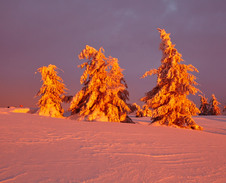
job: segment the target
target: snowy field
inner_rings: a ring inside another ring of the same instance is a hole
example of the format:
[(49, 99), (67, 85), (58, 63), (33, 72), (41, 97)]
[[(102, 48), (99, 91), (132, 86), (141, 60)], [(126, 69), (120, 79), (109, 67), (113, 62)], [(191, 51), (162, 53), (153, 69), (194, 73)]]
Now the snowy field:
[[(150, 118), (138, 118), (132, 117), (136, 124), (98, 122), (80, 122), (68, 119), (60, 119), (38, 116), (37, 114), (21, 113), (14, 113), (12, 109), (0, 108), (0, 182), (44, 182), (104, 182), (108, 183), (113, 182), (160, 182), (207, 182), (226, 183), (226, 116), (222, 116), (194, 117), (196, 123), (204, 127), (204, 131), (198, 131), (159, 126), (148, 125)], [(27, 112), (25, 108), (23, 112)]]

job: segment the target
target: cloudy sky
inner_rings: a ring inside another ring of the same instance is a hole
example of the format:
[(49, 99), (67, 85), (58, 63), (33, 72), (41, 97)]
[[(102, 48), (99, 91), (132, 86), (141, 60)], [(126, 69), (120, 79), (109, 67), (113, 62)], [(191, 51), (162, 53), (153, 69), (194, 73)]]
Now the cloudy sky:
[[(160, 40), (157, 28), (164, 28), (166, 32), (171, 33), (171, 39), (187, 64), (193, 64), (200, 72), (194, 73), (197, 77), (198, 87), (209, 99), (213, 92), (222, 104), (226, 105), (226, 24), (226, 1), (219, 0), (101, 0), (0, 0), (0, 86), (0, 106), (14, 106), (23, 105), (29, 107), (34, 107), (38, 100), (35, 96), (41, 85), (39, 73), (34, 74), (39, 67), (54, 64), (65, 72), (58, 72), (68, 89), (68, 95), (75, 95), (82, 87), (79, 82), (82, 70), (76, 66), (83, 62), (78, 59), (78, 55), (87, 44), (97, 49), (101, 47), (105, 48), (105, 55), (118, 58), (120, 66), (124, 69), (123, 73), (128, 84), (131, 103), (135, 102), (139, 103), (139, 99), (156, 85), (156, 77), (150, 77), (143, 79), (139, 79), (146, 71), (160, 66), (161, 52), (159, 48)], [(199, 106), (199, 97), (192, 98)]]

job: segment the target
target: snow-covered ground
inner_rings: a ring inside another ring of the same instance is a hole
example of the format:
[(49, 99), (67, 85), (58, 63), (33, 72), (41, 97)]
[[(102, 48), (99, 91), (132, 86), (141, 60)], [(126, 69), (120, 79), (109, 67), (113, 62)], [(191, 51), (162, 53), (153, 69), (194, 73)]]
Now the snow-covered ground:
[(148, 125), (150, 118), (138, 118), (132, 117), (137, 124), (114, 123), (100, 122), (79, 122), (74, 120), (43, 117), (36, 114), (23, 113), (26, 109), (20, 113), (15, 113), (10, 109), (0, 108), (0, 182), (106, 182), (178, 182), (226, 182), (226, 116), (222, 116), (194, 117), (195, 121), (200, 125), (204, 127), (205, 131), (198, 131), (159, 126)]

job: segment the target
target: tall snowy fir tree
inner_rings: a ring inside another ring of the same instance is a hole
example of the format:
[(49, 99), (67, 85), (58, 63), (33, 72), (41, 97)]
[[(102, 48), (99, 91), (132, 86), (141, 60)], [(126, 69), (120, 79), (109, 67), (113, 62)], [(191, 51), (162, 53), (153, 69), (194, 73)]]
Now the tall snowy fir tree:
[(200, 100), (201, 104), (199, 110), (200, 108), (200, 114), (198, 115), (208, 115), (209, 107), (209, 103), (208, 103), (206, 98), (205, 97), (205, 96), (200, 95)]
[(82, 90), (77, 93), (73, 98), (70, 108), (73, 114), (79, 113), (81, 117), (89, 120), (90, 121), (94, 120), (103, 121), (121, 122), (127, 120), (127, 114), (130, 110), (126, 102), (129, 94), (127, 90), (127, 86), (123, 77), (122, 71), (118, 64), (118, 60), (115, 58), (106, 58), (103, 53), (104, 51), (102, 47), (98, 51), (91, 47), (87, 45), (85, 49), (79, 54), (79, 59), (86, 59), (89, 60), (79, 66), (81, 68), (85, 67), (85, 71), (81, 77), (80, 82), (83, 86)]
[(208, 114), (211, 115), (220, 115), (221, 113), (220, 108), (217, 106), (220, 104), (217, 100), (214, 94), (212, 94), (212, 98), (211, 98), (209, 103), (210, 103), (209, 111)]
[(39, 114), (40, 115), (55, 117), (63, 117), (63, 113), (64, 111), (61, 105), (64, 92), (65, 94), (65, 89), (66, 89), (64, 84), (62, 78), (57, 75), (58, 74), (56, 70), (59, 69), (54, 65), (49, 65), (48, 67), (44, 66), (39, 68), (38, 70), (41, 74), (43, 83), (42, 86), (37, 94), (37, 96), (41, 96), (40, 101), (39, 99), (38, 106), (40, 107)]
[(128, 112), (130, 112), (130, 109), (126, 102), (129, 100), (129, 93), (127, 89), (128, 87), (126, 82), (122, 73), (123, 70), (120, 67), (118, 63), (118, 59), (116, 58), (109, 57), (107, 60), (107, 68), (108, 74), (106, 80), (107, 86), (106, 101), (105, 101), (107, 105), (106, 110), (107, 108), (106, 116), (108, 117), (108, 121), (120, 122), (132, 122), (129, 120), (131, 120), (127, 115)]
[(158, 123), (163, 125), (200, 130), (203, 128), (196, 124), (192, 117), (194, 115), (200, 112), (194, 103), (187, 98), (188, 95), (191, 94), (195, 95), (199, 90), (194, 86), (198, 84), (195, 81), (196, 77), (187, 71), (198, 71), (194, 66), (182, 64), (179, 62), (183, 61), (182, 56), (174, 47), (176, 46), (172, 44), (169, 35), (171, 34), (167, 34), (164, 29), (158, 29), (160, 33), (161, 42), (160, 46), (160, 50), (162, 50), (162, 54), (161, 65), (158, 69), (154, 69), (146, 72), (143, 76), (143, 78), (149, 75), (157, 74), (157, 85), (151, 91), (147, 92), (145, 96), (140, 100), (145, 102), (153, 111), (152, 118), (152, 122)]

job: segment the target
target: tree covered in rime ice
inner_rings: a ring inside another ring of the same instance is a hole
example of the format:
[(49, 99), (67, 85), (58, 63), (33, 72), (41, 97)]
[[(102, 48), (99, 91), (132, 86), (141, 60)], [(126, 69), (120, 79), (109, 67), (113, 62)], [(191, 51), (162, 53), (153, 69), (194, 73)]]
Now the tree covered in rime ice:
[(132, 107), (136, 108), (135, 109), (134, 111), (136, 111), (136, 117), (143, 117), (143, 113), (141, 108), (138, 104), (134, 103), (133, 102)]
[(64, 111), (61, 106), (63, 95), (65, 92), (64, 90), (66, 89), (62, 79), (57, 74), (56, 68), (57, 70), (58, 68), (54, 65), (49, 65), (48, 67), (44, 66), (39, 68), (38, 70), (41, 74), (43, 83), (42, 86), (37, 94), (37, 96), (41, 96), (40, 101), (39, 99), (38, 105), (40, 108), (39, 115), (49, 116), (54, 117), (62, 117)]
[(146, 104), (144, 105), (143, 106), (142, 113), (143, 111), (143, 117), (152, 117), (152, 111), (150, 110), (148, 105)]
[(200, 108), (200, 114), (198, 115), (208, 115), (209, 107), (209, 103), (208, 103), (206, 98), (205, 97), (200, 95), (200, 100), (201, 104), (199, 110)]
[(149, 108), (148, 105), (144, 104), (146, 105), (143, 105), (142, 109), (138, 104), (134, 103), (133, 104), (133, 105), (136, 109), (136, 117), (151, 117), (152, 116), (152, 112)]
[(220, 104), (217, 100), (214, 94), (212, 94), (212, 98), (210, 100), (210, 105), (208, 114), (211, 115), (220, 115), (221, 113), (220, 108), (217, 106)]
[(192, 116), (200, 112), (194, 103), (187, 98), (187, 95), (191, 94), (195, 95), (199, 90), (193, 85), (198, 85), (195, 81), (196, 77), (187, 71), (198, 71), (194, 66), (182, 64), (179, 62), (183, 61), (182, 56), (177, 50), (170, 40), (169, 34), (166, 33), (164, 29), (158, 29), (160, 33), (160, 37), (162, 41), (160, 45), (160, 50), (162, 50), (162, 54), (161, 65), (158, 69), (154, 69), (146, 72), (143, 76), (143, 78), (149, 75), (157, 74), (157, 85), (151, 91), (147, 92), (145, 96), (140, 100), (145, 102), (149, 107), (153, 109), (152, 122), (158, 123), (163, 125), (172, 126), (183, 128), (188, 128), (200, 130), (203, 128), (198, 126), (192, 118)]
[(79, 113), (80, 116), (91, 121), (94, 120), (104, 121), (121, 122), (127, 120), (127, 114), (130, 110), (126, 102), (128, 99), (129, 94), (127, 90), (127, 85), (123, 77), (122, 70), (119, 66), (117, 59), (112, 57), (106, 58), (104, 54), (104, 49), (100, 48), (98, 51), (95, 49), (87, 45), (85, 49), (79, 54), (79, 59), (85, 59), (89, 60), (78, 66), (86, 69), (81, 77), (80, 82), (83, 86), (82, 90), (79, 91), (73, 98), (70, 108), (73, 114)]

